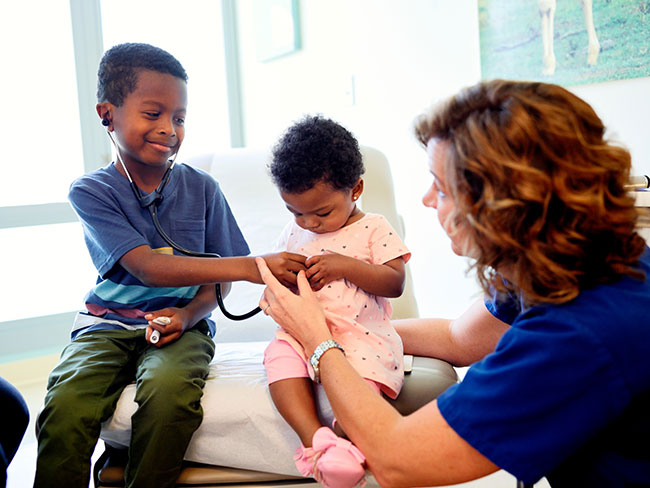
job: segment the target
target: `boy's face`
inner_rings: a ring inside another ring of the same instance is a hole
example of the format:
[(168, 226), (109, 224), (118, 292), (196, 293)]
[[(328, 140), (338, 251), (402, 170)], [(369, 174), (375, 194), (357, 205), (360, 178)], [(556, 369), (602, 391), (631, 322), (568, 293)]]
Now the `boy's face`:
[(355, 203), (363, 188), (363, 181), (360, 179), (356, 186), (351, 190), (335, 190), (328, 184), (322, 181), (317, 183), (310, 189), (302, 193), (290, 193), (280, 192), (288, 210), (294, 215), (296, 223), (302, 228), (318, 234), (335, 231), (357, 220), (359, 212)]
[(144, 166), (157, 166), (166, 167), (168, 160), (177, 152), (184, 137), (184, 126), (187, 102), (187, 86), (183, 80), (172, 75), (146, 70), (142, 70), (139, 74), (136, 89), (125, 97), (124, 103), (119, 107), (112, 107), (112, 127), (121, 156), (130, 170), (136, 172)]

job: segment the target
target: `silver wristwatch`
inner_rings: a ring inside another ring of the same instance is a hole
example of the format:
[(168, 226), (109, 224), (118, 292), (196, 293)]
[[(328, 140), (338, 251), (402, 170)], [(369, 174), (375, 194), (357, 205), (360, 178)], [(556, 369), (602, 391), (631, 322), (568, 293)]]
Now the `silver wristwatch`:
[(319, 365), (320, 359), (324, 353), (330, 349), (335, 348), (339, 348), (345, 355), (345, 352), (341, 345), (332, 339), (328, 339), (319, 344), (314, 351), (310, 358), (310, 363), (314, 371), (314, 380), (316, 383), (320, 383), (320, 370)]

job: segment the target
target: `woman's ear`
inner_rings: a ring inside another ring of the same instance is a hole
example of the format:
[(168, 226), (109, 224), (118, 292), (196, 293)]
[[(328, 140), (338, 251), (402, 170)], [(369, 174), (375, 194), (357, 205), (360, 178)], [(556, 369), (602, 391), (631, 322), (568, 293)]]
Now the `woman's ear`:
[(353, 201), (356, 201), (361, 195), (363, 191), (364, 184), (363, 179), (360, 178), (352, 189), (351, 196)]

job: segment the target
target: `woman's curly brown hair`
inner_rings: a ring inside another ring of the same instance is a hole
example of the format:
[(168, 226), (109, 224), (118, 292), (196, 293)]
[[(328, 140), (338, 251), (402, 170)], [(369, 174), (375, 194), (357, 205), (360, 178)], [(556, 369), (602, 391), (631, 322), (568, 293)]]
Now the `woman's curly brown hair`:
[(495, 80), (467, 88), (417, 119), (415, 130), (417, 138), (425, 146), (432, 139), (446, 142), (445, 184), (456, 204), (455, 225), (467, 225), (477, 259), (474, 264), (480, 284), (487, 293), (492, 286), (501, 292), (515, 292), (528, 305), (539, 303), (564, 303), (576, 297), (582, 289), (614, 281), (626, 274), (643, 279), (643, 273), (635, 267), (646, 243), (635, 231), (637, 216), (633, 199), (623, 188), (629, 177), (631, 160), (629, 152), (604, 139), (605, 129), (600, 119), (587, 103), (560, 86), (544, 83)]

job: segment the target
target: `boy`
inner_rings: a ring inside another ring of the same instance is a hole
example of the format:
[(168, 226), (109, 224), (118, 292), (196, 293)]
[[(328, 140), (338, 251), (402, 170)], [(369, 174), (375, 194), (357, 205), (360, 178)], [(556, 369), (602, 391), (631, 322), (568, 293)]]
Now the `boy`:
[[(116, 148), (116, 162), (82, 177), (72, 184), (69, 198), (83, 225), (86, 243), (99, 275), (97, 283), (85, 298), (87, 311), (77, 315), (71, 339), (50, 377), (44, 408), (37, 421), (39, 446), (35, 487), (88, 487), (90, 460), (103, 422), (111, 416), (123, 388), (135, 379), (137, 383), (136, 401), (139, 407), (132, 419), (132, 435), (125, 477), (127, 487), (174, 487), (188, 443), (202, 419), (200, 400), (214, 350), (214, 323), (207, 318), (215, 305), (215, 283), (242, 280), (261, 282), (255, 263), (217, 183), (205, 173), (184, 165), (173, 166), (169, 159), (176, 155), (183, 140), (187, 97), (187, 75), (179, 62), (170, 53), (149, 45), (128, 43), (115, 46), (105, 53), (99, 66), (97, 112)], [(177, 256), (156, 231), (148, 208), (142, 208), (130, 185), (130, 179), (145, 196), (161, 186), (162, 200), (157, 206), (157, 214), (163, 228), (179, 245), (195, 251), (219, 253), (223, 259)], [(279, 280), (295, 284), (295, 274), (304, 267), (304, 257), (287, 253), (265, 256)], [(154, 328), (162, 335), (154, 345), (150, 338)], [(169, 169), (169, 180), (160, 184)], [(168, 324), (158, 323), (163, 316)]]

